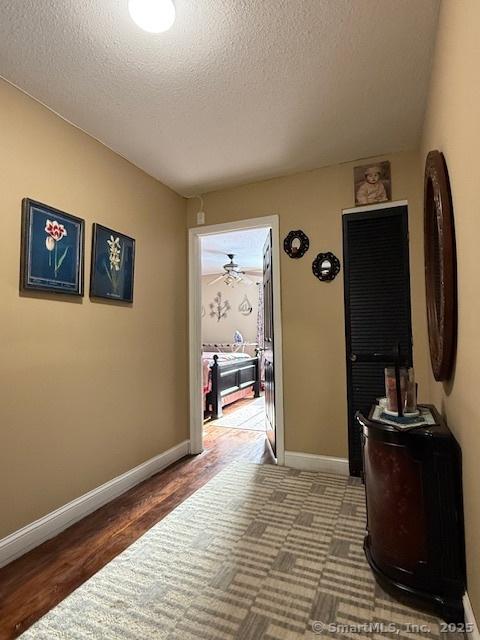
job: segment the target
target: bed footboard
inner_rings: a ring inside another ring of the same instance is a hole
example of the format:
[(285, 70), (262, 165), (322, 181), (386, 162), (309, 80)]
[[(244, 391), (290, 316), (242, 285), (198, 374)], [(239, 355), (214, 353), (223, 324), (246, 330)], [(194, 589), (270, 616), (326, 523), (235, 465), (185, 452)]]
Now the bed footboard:
[(259, 357), (254, 357), (237, 361), (231, 361), (220, 363), (218, 361), (218, 356), (213, 355), (214, 362), (211, 368), (211, 390), (207, 397), (207, 403), (211, 408), (211, 415), (212, 419), (216, 419), (222, 416), (222, 399), (235, 392), (251, 387), (253, 388), (255, 397), (260, 397), (260, 370)]

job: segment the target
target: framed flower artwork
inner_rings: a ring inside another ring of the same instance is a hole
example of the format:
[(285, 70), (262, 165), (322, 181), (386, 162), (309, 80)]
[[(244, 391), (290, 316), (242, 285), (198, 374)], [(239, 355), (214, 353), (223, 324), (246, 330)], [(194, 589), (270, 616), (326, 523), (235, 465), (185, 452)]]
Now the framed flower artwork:
[(22, 235), (20, 277), (20, 289), (25, 290), (33, 290), (82, 296), (84, 285), (84, 220), (26, 197), (22, 203)]
[(135, 251), (135, 239), (96, 223), (93, 226), (92, 254), (90, 288), (90, 296), (125, 302), (133, 302), (134, 269)]

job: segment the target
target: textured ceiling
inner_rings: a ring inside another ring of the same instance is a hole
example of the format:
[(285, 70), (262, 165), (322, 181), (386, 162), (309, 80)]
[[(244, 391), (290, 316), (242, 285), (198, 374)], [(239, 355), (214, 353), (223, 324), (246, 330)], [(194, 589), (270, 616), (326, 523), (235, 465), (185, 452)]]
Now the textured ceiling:
[(268, 229), (249, 229), (245, 230), (206, 236), (201, 239), (202, 275), (223, 273), (223, 265), (230, 261), (226, 254), (231, 253), (235, 255), (234, 260), (239, 266), (240, 270), (245, 270), (249, 272), (256, 271), (262, 271), (263, 267), (263, 247), (268, 233)]
[(298, 171), (363, 157), (416, 147), (422, 122), (438, 8), (438, 0), (181, 0), (176, 0), (177, 18), (171, 31), (154, 35), (143, 32), (129, 19), (126, 0), (0, 0), (0, 74), (152, 175), (186, 196), (224, 186)]

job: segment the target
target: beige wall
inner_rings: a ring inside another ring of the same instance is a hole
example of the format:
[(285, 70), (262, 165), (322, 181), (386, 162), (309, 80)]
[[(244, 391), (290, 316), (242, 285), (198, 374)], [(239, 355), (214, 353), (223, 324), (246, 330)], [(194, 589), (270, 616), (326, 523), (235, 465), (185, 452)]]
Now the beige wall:
[(480, 40), (477, 32), (480, 22), (480, 3), (476, 0), (444, 0), (441, 11), (430, 91), (422, 145), (420, 181), (426, 154), (430, 149), (440, 149), (445, 155), (450, 177), (454, 208), (458, 261), (458, 352), (453, 380), (448, 384), (436, 383), (430, 375), (433, 400), (442, 410), (462, 447), (468, 576), (468, 591), (478, 620), (480, 616), (480, 501), (479, 497), (480, 475), (479, 471), (480, 447), (480, 413), (478, 381), (480, 377), (480, 297), (479, 293), (480, 281), (479, 242), (480, 234), (479, 188), (480, 164), (478, 150), (480, 146)]
[[(310, 238), (310, 250), (302, 260), (292, 260), (282, 250), (281, 270), (284, 376), (285, 442), (287, 450), (343, 457), (347, 455), (345, 348), (344, 329), (343, 272), (331, 283), (321, 283), (311, 273), (311, 263), (317, 252), (331, 250), (342, 260), (341, 210), (353, 206), (353, 163), (350, 163), (206, 194), (203, 201), (207, 224), (279, 214), (281, 239), (292, 229), (302, 228)], [(393, 199), (408, 199), (410, 204), (411, 259), (414, 343), (423, 345), (426, 338), (425, 309), (423, 274), (423, 250), (421, 196), (421, 185), (417, 176), (418, 155), (414, 152), (391, 155)], [(415, 361), (420, 388), (420, 397), (426, 398), (427, 372), (426, 352), (423, 347), (415, 352)], [(189, 225), (195, 226), (196, 202), (189, 202)]]
[[(0, 350), (1, 354), (0, 403), (0, 537), (33, 520), (187, 438), (186, 400), (187, 396), (186, 357), (186, 283), (185, 200), (6, 83), (0, 81), (0, 211), (2, 226), (0, 237)], [(21, 201), (26, 195), (86, 219), (85, 283), (88, 292), (91, 233), (92, 222), (99, 222), (137, 238), (134, 305), (130, 307), (111, 303), (90, 302), (87, 294), (82, 300), (19, 296), (18, 290), (20, 245)]]
[[(245, 342), (256, 342), (257, 334), (258, 306), (258, 288), (256, 284), (248, 286), (240, 285), (232, 288), (221, 282), (217, 282), (213, 285), (208, 284), (218, 276), (214, 275), (202, 276), (202, 304), (205, 309), (205, 314), (202, 318), (202, 343), (223, 342), (232, 343), (235, 331), (238, 330), (243, 336)], [(216, 317), (210, 317), (210, 304), (214, 299), (219, 291), (223, 300), (228, 300), (232, 309), (218, 322)], [(247, 316), (243, 315), (238, 308), (242, 302), (246, 294), (253, 311)], [(250, 278), (255, 282), (255, 278)], [(260, 273), (259, 280), (262, 277)]]

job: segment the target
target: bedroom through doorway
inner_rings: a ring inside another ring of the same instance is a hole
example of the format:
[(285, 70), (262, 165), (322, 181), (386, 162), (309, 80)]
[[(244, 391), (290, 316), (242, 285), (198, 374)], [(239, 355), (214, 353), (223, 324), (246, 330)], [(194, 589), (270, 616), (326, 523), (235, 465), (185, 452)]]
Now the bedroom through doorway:
[[(190, 452), (195, 455), (214, 448), (218, 460), (228, 455), (228, 448), (233, 439), (246, 446), (253, 441), (264, 449), (279, 464), (285, 463), (284, 439), (282, 341), (280, 270), (280, 236), (278, 214), (267, 216), (189, 228), (189, 353), (190, 407)], [(263, 314), (258, 312), (263, 292)], [(261, 327), (263, 319), (263, 342)]]
[(267, 426), (265, 404), (265, 369), (264, 362), (265, 334), (264, 285), (263, 280), (264, 258), (264, 248), (270, 233), (270, 228), (256, 228), (209, 235), (201, 237), (201, 330), (204, 435), (208, 434), (213, 428), (253, 431), (266, 436)]

